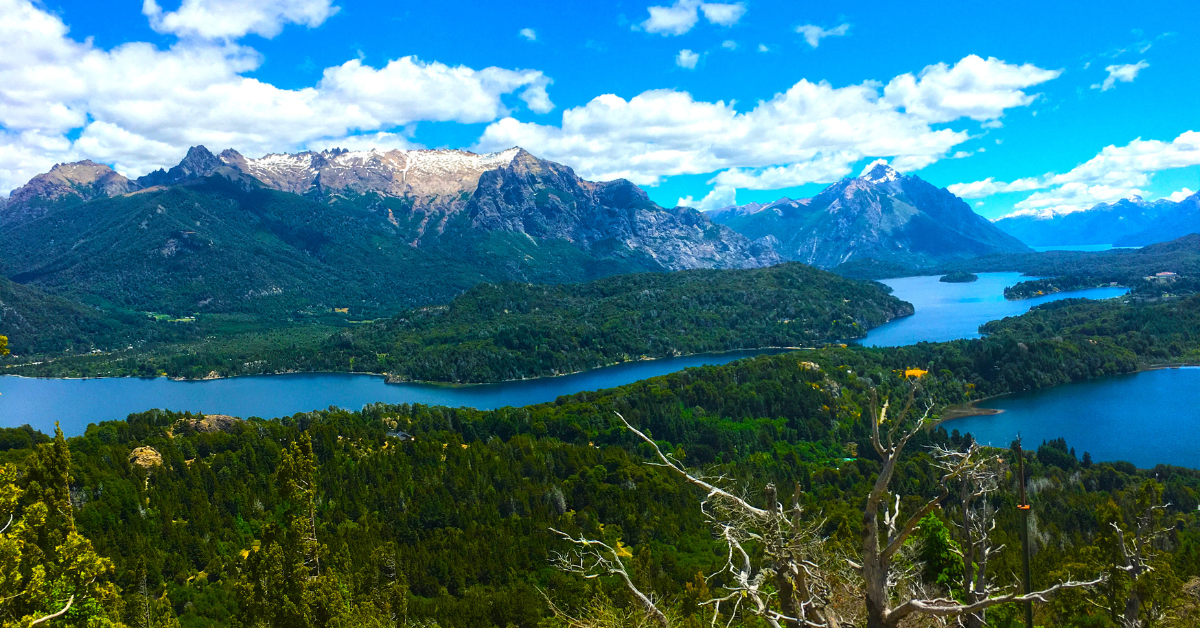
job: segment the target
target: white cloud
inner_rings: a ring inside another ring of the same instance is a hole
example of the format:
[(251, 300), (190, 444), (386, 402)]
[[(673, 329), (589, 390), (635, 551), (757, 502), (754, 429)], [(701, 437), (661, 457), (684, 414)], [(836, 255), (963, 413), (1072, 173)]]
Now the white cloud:
[[(508, 117), (488, 125), (475, 148), (493, 150), (519, 145), (543, 157), (570, 165), (583, 177), (593, 179), (627, 178), (639, 184), (654, 185), (664, 176), (718, 172), (711, 182), (737, 188), (769, 189), (834, 180), (849, 173), (852, 165), (866, 157), (890, 157), (895, 168), (910, 172), (944, 158), (971, 136), (967, 131), (932, 127), (929, 116), (944, 122), (950, 113), (1001, 115), (1005, 105), (1017, 106), (1030, 100), (1008, 83), (964, 84), (965, 93), (957, 95), (958, 84), (950, 80), (938, 88), (948, 103), (985, 101), (988, 107), (974, 106), (945, 107), (935, 115), (902, 110), (898, 103), (881, 95), (881, 84), (873, 81), (842, 87), (802, 80), (784, 92), (760, 102), (748, 111), (738, 111), (734, 103), (698, 101), (686, 92), (665, 89), (647, 91), (628, 99), (612, 94), (601, 95), (586, 104), (563, 111), (561, 126), (524, 122)], [(1002, 90), (1004, 98), (990, 98), (987, 89)], [(955, 67), (939, 70), (956, 76)], [(918, 82), (918, 92), (929, 88)]]
[(1111, 65), (1106, 67), (1108, 75), (1102, 83), (1090, 85), (1092, 89), (1099, 89), (1104, 92), (1114, 87), (1117, 81), (1129, 83), (1133, 81), (1142, 69), (1148, 68), (1150, 65), (1143, 60), (1135, 64)]
[(831, 29), (825, 29), (819, 26), (808, 24), (800, 25), (795, 28), (795, 32), (802, 34), (806, 42), (813, 48), (818, 47), (821, 39), (834, 36), (845, 36), (848, 32), (850, 24), (844, 23)]
[(701, 12), (710, 23), (722, 26), (732, 26), (738, 22), (747, 9), (742, 3), (727, 4), (723, 3), (705, 3), (698, 0), (677, 0), (672, 6), (648, 6), (649, 18), (636, 26), (648, 32), (666, 35), (682, 35), (691, 30), (699, 20)]
[(694, 69), (698, 62), (700, 55), (688, 49), (682, 49), (677, 55), (674, 62), (680, 67), (687, 69)]
[(71, 38), (62, 20), (25, 0), (0, 0), (0, 189), (6, 192), (58, 162), (89, 158), (111, 164), (131, 177), (156, 168), (174, 166), (190, 145), (204, 144), (215, 151), (230, 146), (250, 155), (301, 149), (352, 137), (361, 139), (377, 132), (394, 145), (396, 129), (420, 121), (488, 122), (511, 113), (502, 98), (514, 94), (536, 113), (553, 109), (546, 90), (550, 80), (537, 70), (475, 69), (404, 57), (375, 68), (356, 59), (326, 69), (316, 85), (286, 90), (244, 75), (260, 65), (262, 57), (250, 47), (187, 38), (164, 50), (145, 42), (130, 42), (109, 50)]
[(770, 51), (770, 48), (764, 44), (760, 43), (757, 48), (760, 53), (765, 53)]
[(834, 181), (851, 174), (850, 166), (855, 160), (856, 154), (843, 152), (830, 155), (817, 155), (809, 160), (784, 166), (773, 166), (765, 168), (732, 168), (719, 173), (709, 182), (734, 188), (753, 189), (777, 189), (802, 185), (806, 183)]
[(522, 28), (519, 32), (519, 36), (520, 36), (529, 41), (536, 41), (537, 37), (535, 30), (531, 28)]
[(984, 59), (970, 54), (952, 67), (942, 63), (925, 67), (917, 76), (905, 74), (892, 79), (884, 89), (885, 100), (897, 107), (903, 107), (906, 112), (932, 122), (946, 122), (964, 117), (982, 121), (993, 120), (1001, 117), (1006, 109), (1029, 105), (1037, 98), (1037, 94), (1028, 94), (1023, 90), (1058, 77), (1062, 70), (1046, 70), (1030, 64), (1015, 65), (993, 58)]
[(1040, 189), (1044, 185), (1036, 178), (1019, 179), (1009, 183), (995, 181), (991, 176), (985, 180), (968, 183), (951, 184), (947, 189), (959, 197), (969, 199), (987, 197), (997, 193), (1030, 191)]
[(721, 45), (722, 48), (729, 50), (736, 50), (738, 46), (737, 42), (733, 40), (725, 40)]
[(736, 189), (732, 187), (718, 185), (699, 201), (695, 201), (691, 195), (679, 198), (676, 203), (676, 206), (681, 206), (690, 207), (704, 211), (709, 211), (714, 209), (718, 209), (736, 204)]
[(184, 0), (176, 11), (164, 12), (155, 0), (144, 0), (142, 12), (150, 19), (150, 26), (157, 32), (174, 34), (181, 37), (196, 37), (210, 39), (230, 38), (236, 39), (252, 33), (271, 38), (279, 34), (286, 24), (301, 24), (314, 29), (340, 10), (329, 0)]
[(701, 3), (700, 8), (704, 15), (705, 19), (714, 24), (727, 27), (732, 26), (737, 23), (746, 11), (746, 7), (741, 3)]
[(947, 187), (950, 191), (966, 198), (979, 198), (1002, 192), (1042, 190), (1034, 193), (1014, 205), (1017, 215), (1042, 215), (1059, 214), (1088, 209), (1097, 204), (1110, 202), (1135, 195), (1148, 196), (1144, 188), (1149, 184), (1153, 174), (1159, 171), (1200, 165), (1200, 132), (1187, 131), (1170, 142), (1137, 139), (1124, 146), (1108, 145), (1095, 157), (1065, 173), (1059, 174), (1052, 173), (1017, 180), (1010, 183), (996, 182), (991, 178), (971, 183), (960, 183)]
[(1165, 197), (1168, 200), (1175, 202), (1179, 202), (1195, 194), (1195, 192), (1186, 187), (1185, 187), (1180, 190), (1173, 193)]

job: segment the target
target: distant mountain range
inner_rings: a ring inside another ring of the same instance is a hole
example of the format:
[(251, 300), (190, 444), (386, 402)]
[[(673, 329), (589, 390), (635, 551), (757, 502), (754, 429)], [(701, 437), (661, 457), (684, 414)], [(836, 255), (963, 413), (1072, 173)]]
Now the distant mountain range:
[(449, 299), (477, 282), (510, 280), (541, 282), (579, 281), (626, 272), (767, 266), (783, 261), (769, 246), (755, 243), (691, 208), (659, 208), (640, 188), (625, 180), (596, 183), (579, 179), (570, 168), (538, 158), (519, 148), (483, 155), (457, 151), (323, 151), (249, 159), (230, 149), (216, 155), (198, 145), (175, 167), (131, 180), (94, 161), (60, 164), (14, 191), (0, 213), (0, 260), (12, 280), (108, 305), (141, 310), (255, 312), (340, 307), (376, 314)]
[(1030, 252), (1029, 248), (1016, 238), (1003, 232), (973, 211), (963, 200), (916, 177), (902, 175), (887, 165), (879, 164), (859, 177), (842, 179), (812, 198), (797, 200), (785, 198), (766, 204), (752, 204), (728, 207), (708, 212), (709, 217), (758, 242), (771, 246), (785, 258), (827, 268), (857, 259), (872, 259), (914, 267), (921, 267), (988, 254)]
[(1146, 201), (1136, 196), (1106, 204), (1099, 204), (1087, 210), (1063, 214), (1030, 214), (1014, 215), (1000, 219), (995, 223), (998, 228), (1032, 246), (1097, 245), (1140, 246), (1173, 240), (1191, 233), (1200, 233), (1200, 192), (1177, 202), (1166, 199)]

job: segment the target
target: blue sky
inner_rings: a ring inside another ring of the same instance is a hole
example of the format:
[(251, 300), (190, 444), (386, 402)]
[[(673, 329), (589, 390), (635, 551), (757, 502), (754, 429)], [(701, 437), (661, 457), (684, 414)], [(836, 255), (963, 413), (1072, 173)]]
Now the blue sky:
[(966, 197), (982, 215), (1075, 210), (1136, 193), (1156, 198), (1200, 187), (1200, 3), (870, 3), (649, 1), (632, 3), (470, 2), (405, 3), (314, 0), (201, 0), (113, 3), (0, 0), (0, 189), (7, 191), (57, 162), (91, 157), (134, 176), (178, 160), (191, 142), (237, 149), (249, 155), (335, 146), (438, 147), (490, 150), (517, 143), (593, 178), (624, 176), (642, 185), (658, 203), (670, 206), (682, 199), (702, 208), (807, 195), (879, 158)]

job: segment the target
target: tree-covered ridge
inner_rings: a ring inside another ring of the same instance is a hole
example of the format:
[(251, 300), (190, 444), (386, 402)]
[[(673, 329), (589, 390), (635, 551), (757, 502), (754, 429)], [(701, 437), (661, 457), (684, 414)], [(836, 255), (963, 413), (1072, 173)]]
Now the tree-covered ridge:
[[(538, 626), (551, 612), (539, 589), (575, 617), (599, 605), (638, 610), (618, 580), (582, 581), (551, 568), (552, 554), (570, 547), (549, 528), (605, 540), (629, 553), (625, 560), (640, 587), (657, 592), (681, 626), (708, 625), (712, 610), (697, 603), (730, 581), (703, 579), (722, 565), (726, 553), (697, 505), (702, 496), (666, 469), (645, 464), (655, 454), (624, 427), (615, 412), (646, 432), (678, 459), (752, 488), (772, 483), (788, 496), (796, 486), (804, 509), (820, 522), (820, 536), (833, 552), (861, 545), (862, 504), (881, 465), (871, 447), (871, 393), (896, 399), (911, 385), (906, 369), (921, 369), (919, 401), (942, 407), (985, 395), (1136, 368), (1134, 354), (1080, 333), (1057, 339), (1046, 334), (1079, 326), (1069, 322), (1027, 337), (1018, 325), (984, 339), (889, 349), (825, 348), (690, 370), (605, 391), (576, 394), (536, 406), (485, 411), (406, 405), (305, 413), (275, 421), (254, 419), (213, 429), (184, 414), (153, 411), (90, 427), (85, 435), (71, 440), (71, 503), (79, 529), (115, 567), (111, 579), (121, 594), (120, 614), (133, 626), (147, 607), (154, 618), (178, 613), (182, 626), (249, 625), (274, 616), (273, 625), (394, 625), (435, 621), (444, 626)], [(1146, 600), (1185, 618), (1182, 582), (1200, 575), (1200, 472), (1164, 467), (1142, 473), (1125, 464), (1081, 462), (1064, 444), (1050, 443), (1029, 456), (1037, 527), (1034, 562), (1035, 587), (1110, 572), (1110, 584), (1086, 595), (1115, 609), (1133, 586), (1111, 566), (1117, 549), (1110, 522), (1133, 526), (1146, 480), (1156, 479), (1171, 526), (1155, 546), (1157, 579)], [(938, 491), (928, 446), (965, 447), (964, 437), (937, 430), (920, 432), (898, 464), (901, 511), (908, 517)], [(1006, 546), (989, 567), (1000, 579), (1019, 570), (1015, 487), (1010, 474), (990, 503), (997, 511), (996, 542)], [(1079, 595), (1038, 606), (1041, 626), (1108, 626), (1120, 615), (1099, 610)], [(994, 626), (1014, 626), (1018, 609), (1000, 605), (987, 616)], [(950, 498), (933, 517), (951, 532), (956, 502)], [(918, 537), (931, 544), (943, 533), (929, 520)], [(12, 449), (0, 458), (23, 465), (29, 450)], [(1071, 304), (1044, 314), (1088, 318)], [(948, 569), (927, 572), (926, 586), (936, 586)]]
[(347, 371), (387, 373), (395, 380), (483, 382), (563, 374), (626, 361), (694, 353), (768, 347), (807, 346), (862, 337), (867, 330), (899, 316), (912, 314), (912, 306), (890, 295), (880, 284), (853, 281), (794, 262), (770, 268), (745, 270), (700, 270), (622, 275), (580, 284), (479, 284), (448, 304), (407, 310), (391, 318), (348, 328), (290, 324), (243, 333), (211, 316), (196, 319), (198, 340), (164, 345), (141, 352), (55, 360), (16, 369), (23, 374), (54, 375), (167, 374), (174, 377), (226, 376), (287, 371)]
[(393, 380), (494, 381), (568, 373), (630, 360), (717, 351), (769, 347), (805, 346), (864, 337), (866, 330), (912, 312), (912, 306), (888, 294), (879, 284), (850, 281), (797, 262), (764, 269), (715, 271), (697, 270), (665, 274), (625, 275), (577, 285), (487, 284), (472, 288), (445, 307), (421, 308), (335, 335), (321, 351), (326, 363), (356, 370), (388, 373)]

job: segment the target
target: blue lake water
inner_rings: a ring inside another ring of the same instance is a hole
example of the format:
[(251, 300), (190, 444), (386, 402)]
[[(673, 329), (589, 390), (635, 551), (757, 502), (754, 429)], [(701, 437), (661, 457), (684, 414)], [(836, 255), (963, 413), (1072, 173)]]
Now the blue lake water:
[(939, 276), (911, 277), (883, 280), (885, 284), (891, 287), (895, 296), (914, 305), (915, 315), (895, 320), (871, 330), (861, 344), (868, 346), (901, 346), (924, 341), (936, 342), (979, 337), (978, 327), (983, 323), (1025, 313), (1034, 305), (1067, 298), (1081, 298), (1102, 299), (1120, 296), (1128, 291), (1124, 288), (1101, 288), (1059, 293), (1028, 299), (1009, 301), (1004, 298), (1003, 289), (1030, 278), (1014, 273), (980, 273), (978, 281), (967, 283), (945, 283), (939, 281)]
[(417, 403), (486, 409), (554, 401), (558, 396), (618, 386), (696, 366), (722, 364), (753, 355), (781, 352), (777, 350), (731, 352), (634, 362), (566, 376), (470, 386), (452, 386), (421, 384), (385, 384), (382, 377), (350, 374), (296, 374), (241, 377), (200, 381), (174, 381), (164, 378), (41, 379), (0, 376), (0, 428), (27, 424), (51, 434), (58, 419), (66, 436), (82, 434), (89, 423), (125, 418), (129, 414), (155, 408), (237, 416), (274, 418), (333, 406), (357, 410), (369, 403)]
[(946, 429), (972, 433), (979, 442), (1007, 448), (1020, 431), (1027, 449), (1033, 449), (1045, 440), (1064, 437), (1080, 458), (1086, 450), (1097, 461), (1126, 460), (1141, 468), (1150, 468), (1160, 463), (1200, 469), (1200, 367), (1148, 371), (1075, 383), (1032, 392), (1003, 396), (981, 403), (980, 407), (1002, 410), (1000, 414), (956, 419), (943, 424)]

